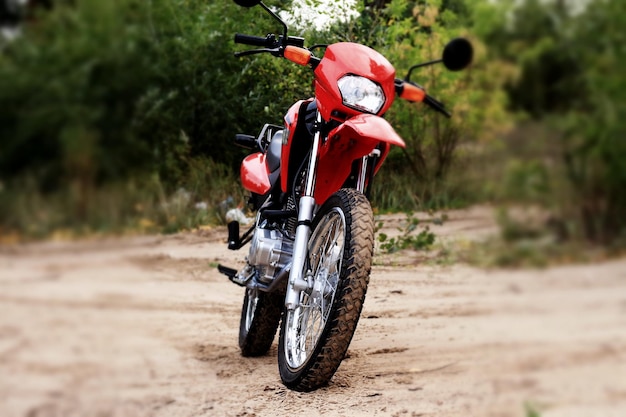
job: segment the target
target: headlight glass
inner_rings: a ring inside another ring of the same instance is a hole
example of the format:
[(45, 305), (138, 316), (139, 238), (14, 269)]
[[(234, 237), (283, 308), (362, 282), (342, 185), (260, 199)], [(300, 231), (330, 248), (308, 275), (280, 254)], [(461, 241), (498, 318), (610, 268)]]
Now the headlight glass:
[(374, 82), (364, 77), (353, 75), (347, 75), (338, 80), (338, 86), (342, 96), (343, 104), (361, 111), (377, 114), (383, 106), (385, 102), (385, 96), (381, 87)]

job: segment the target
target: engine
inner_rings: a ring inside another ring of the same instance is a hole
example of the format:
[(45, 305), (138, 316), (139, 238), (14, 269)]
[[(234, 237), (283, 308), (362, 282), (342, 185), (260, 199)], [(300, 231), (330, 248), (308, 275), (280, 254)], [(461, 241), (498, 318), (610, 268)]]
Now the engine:
[(286, 266), (290, 262), (293, 252), (293, 243), (290, 239), (285, 239), (282, 233), (275, 229), (264, 228), (259, 226), (256, 229), (252, 239), (248, 259), (248, 263), (256, 268), (259, 272), (259, 280), (267, 284), (273, 280), (276, 273)]

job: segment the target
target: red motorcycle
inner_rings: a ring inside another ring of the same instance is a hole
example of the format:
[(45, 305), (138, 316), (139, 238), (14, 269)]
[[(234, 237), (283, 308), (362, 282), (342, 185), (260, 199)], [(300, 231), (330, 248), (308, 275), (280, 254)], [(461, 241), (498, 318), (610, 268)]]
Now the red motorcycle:
[[(253, 226), (241, 237), (237, 221), (229, 223), (228, 248), (237, 250), (250, 243), (246, 266), (239, 271), (219, 265), (219, 270), (233, 282), (246, 288), (240, 322), (239, 345), (243, 356), (260, 356), (268, 352), (280, 322), (278, 360), (281, 379), (288, 388), (300, 391), (312, 391), (328, 383), (341, 363), (355, 331), (367, 292), (375, 239), (373, 214), (368, 197), (374, 177), (393, 145), (404, 147), (405, 143), (382, 116), (391, 107), (396, 95), (412, 102), (421, 102), (450, 117), (443, 104), (428, 95), (422, 87), (410, 82), (410, 72), (416, 68), (441, 62), (450, 70), (461, 70), (469, 64), (473, 54), (471, 44), (463, 39), (454, 39), (444, 48), (443, 58), (412, 67), (405, 80), (395, 78), (395, 69), (382, 55), (366, 46), (348, 42), (304, 48), (304, 39), (287, 35), (287, 25), (275, 13), (259, 0), (234, 0), (241, 6), (250, 7), (259, 5), (280, 22), (284, 30), (283, 34), (261, 37), (237, 34), (234, 42), (262, 48), (236, 53), (237, 56), (267, 53), (313, 69), (315, 97), (294, 103), (285, 115), (284, 126), (265, 125), (259, 136), (236, 135), (235, 143), (257, 151), (244, 159), (241, 168), (242, 185), (252, 194), (250, 202), (257, 215)], [(319, 47), (325, 47), (323, 58), (317, 58), (311, 51)]]

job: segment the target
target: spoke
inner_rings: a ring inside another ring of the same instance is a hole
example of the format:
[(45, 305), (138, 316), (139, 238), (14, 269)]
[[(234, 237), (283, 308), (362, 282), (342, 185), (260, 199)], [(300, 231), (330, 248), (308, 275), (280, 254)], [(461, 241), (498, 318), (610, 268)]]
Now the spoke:
[(294, 311), (290, 312), (287, 323), (289, 327), (286, 349), (289, 364), (292, 368), (296, 369), (304, 365), (313, 353), (329, 318), (337, 290), (337, 285), (339, 281), (339, 274), (344, 246), (345, 220), (342, 212), (337, 208), (328, 213), (320, 222), (318, 227), (313, 233), (309, 242), (309, 256), (308, 263), (313, 281), (313, 288), (309, 291), (303, 292), (300, 304)]

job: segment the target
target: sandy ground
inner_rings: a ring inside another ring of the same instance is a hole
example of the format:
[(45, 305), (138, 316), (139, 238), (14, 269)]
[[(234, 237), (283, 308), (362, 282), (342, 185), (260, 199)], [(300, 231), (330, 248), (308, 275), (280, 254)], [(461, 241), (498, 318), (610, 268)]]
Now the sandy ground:
[[(526, 416), (525, 404), (533, 404), (544, 417), (626, 417), (626, 260), (539, 270), (487, 271), (462, 265), (438, 266), (424, 261), (399, 262), (383, 257), (373, 269), (363, 315), (347, 356), (329, 386), (309, 394), (290, 392), (281, 384), (276, 364), (276, 341), (268, 356), (249, 360), (238, 355), (237, 336), (243, 291), (215, 271), (218, 261), (237, 268), (244, 253), (225, 250), (225, 229), (168, 236), (151, 236), (65, 243), (53, 242), (0, 247), (0, 417), (215, 416)], [(433, 229), (442, 239), (473, 238), (494, 232), (489, 209), (450, 212), (450, 221)]]

